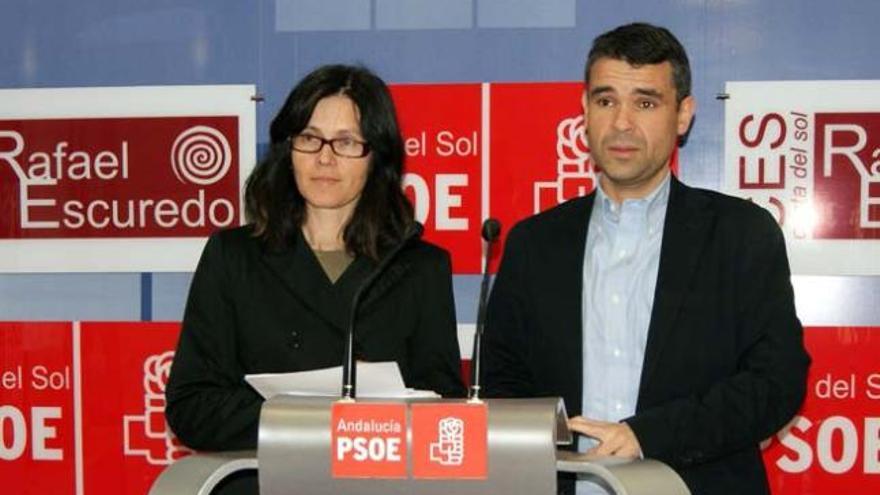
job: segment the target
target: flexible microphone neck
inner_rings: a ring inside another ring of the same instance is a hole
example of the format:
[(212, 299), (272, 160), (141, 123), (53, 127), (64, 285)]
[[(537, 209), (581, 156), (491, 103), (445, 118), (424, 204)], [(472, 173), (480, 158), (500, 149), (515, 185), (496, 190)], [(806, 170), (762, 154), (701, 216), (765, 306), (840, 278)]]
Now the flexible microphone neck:
[(481, 231), (482, 237), (486, 243), (486, 252), (479, 297), (477, 318), (472, 357), (470, 397), (470, 401), (479, 401), (481, 385), (481, 341), (485, 325), (489, 280), (489, 267), (493, 252), (493, 247), (500, 236), (501, 230), (501, 225), (499, 221), (493, 218), (488, 218), (483, 224)]
[(408, 229), (399, 243), (382, 258), (376, 267), (357, 289), (352, 299), (343, 365), (342, 399), (354, 400), (356, 396), (356, 362), (354, 358), (354, 340), (357, 311), (362, 297), (405, 247), (413, 240), (421, 236), (423, 232), (423, 226), (415, 221)]

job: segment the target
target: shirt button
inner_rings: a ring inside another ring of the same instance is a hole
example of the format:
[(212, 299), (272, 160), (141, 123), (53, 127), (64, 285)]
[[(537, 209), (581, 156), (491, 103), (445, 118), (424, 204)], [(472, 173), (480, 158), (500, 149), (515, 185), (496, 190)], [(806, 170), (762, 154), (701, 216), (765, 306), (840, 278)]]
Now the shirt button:
[(621, 258), (625, 257), (626, 253), (626, 251), (625, 249), (621, 249), (618, 254), (620, 258)]
[(299, 336), (298, 331), (295, 330), (290, 332), (291, 336), (295, 338)]
[(621, 411), (623, 406), (622, 405), (620, 402), (618, 402), (615, 404), (615, 408), (617, 411)]
[(613, 356), (616, 357), (620, 357), (621, 353), (622, 352), (618, 349), (614, 349), (613, 352)]
[(618, 294), (612, 294), (611, 299), (612, 303), (615, 304), (619, 304), (620, 300), (620, 298)]

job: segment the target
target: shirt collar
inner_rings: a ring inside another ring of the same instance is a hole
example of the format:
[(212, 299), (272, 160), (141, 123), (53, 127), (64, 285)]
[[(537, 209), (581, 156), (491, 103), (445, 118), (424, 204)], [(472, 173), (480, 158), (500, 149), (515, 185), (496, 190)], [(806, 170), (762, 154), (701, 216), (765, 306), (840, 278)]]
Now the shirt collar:
[(616, 223), (619, 221), (621, 209), (627, 205), (632, 205), (644, 209), (645, 214), (652, 224), (658, 216), (661, 220), (666, 215), (658, 215), (664, 213), (668, 202), (671, 179), (671, 171), (649, 194), (642, 198), (624, 200), (620, 205), (616, 204), (604, 191), (598, 176), (596, 182), (597, 186), (596, 190), (597, 194), (595, 206), (606, 220)]

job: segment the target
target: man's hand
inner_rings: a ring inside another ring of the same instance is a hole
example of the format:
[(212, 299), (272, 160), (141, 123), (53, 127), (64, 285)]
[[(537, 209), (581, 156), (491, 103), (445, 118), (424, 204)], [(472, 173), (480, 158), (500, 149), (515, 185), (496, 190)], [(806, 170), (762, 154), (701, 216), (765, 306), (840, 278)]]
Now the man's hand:
[(587, 454), (599, 456), (613, 456), (634, 459), (641, 457), (641, 448), (638, 440), (631, 428), (625, 422), (617, 423), (607, 422), (589, 419), (581, 416), (577, 416), (568, 420), (568, 425), (570, 429), (598, 440), (600, 444), (587, 451)]

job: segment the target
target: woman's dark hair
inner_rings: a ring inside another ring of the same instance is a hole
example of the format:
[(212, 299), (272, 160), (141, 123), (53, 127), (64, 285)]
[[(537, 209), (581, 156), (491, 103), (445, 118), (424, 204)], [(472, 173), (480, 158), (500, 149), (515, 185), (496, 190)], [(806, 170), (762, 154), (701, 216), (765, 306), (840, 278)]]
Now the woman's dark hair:
[(626, 62), (633, 66), (649, 64), (658, 64), (668, 61), (672, 67), (673, 82), (676, 89), (676, 99), (678, 103), (691, 94), (691, 72), (686, 51), (675, 36), (665, 28), (645, 23), (633, 23), (618, 27), (599, 36), (595, 39), (589, 53), (585, 69), (585, 81), (589, 84), (590, 69), (600, 58), (609, 58)]
[(270, 149), (248, 178), (245, 193), (245, 208), (248, 221), (254, 223), (254, 234), (272, 248), (278, 249), (292, 242), (305, 220), (305, 202), (296, 185), (292, 169), (290, 138), (299, 133), (306, 127), (318, 102), (325, 97), (343, 95), (351, 99), (358, 109), (360, 130), (371, 151), (367, 181), (355, 209), (343, 233), (346, 249), (350, 254), (378, 259), (383, 252), (400, 241), (413, 222), (413, 207), (402, 191), (404, 148), (390, 92), (383, 81), (366, 68), (346, 65), (327, 65), (314, 70), (295, 86), (270, 125)]

